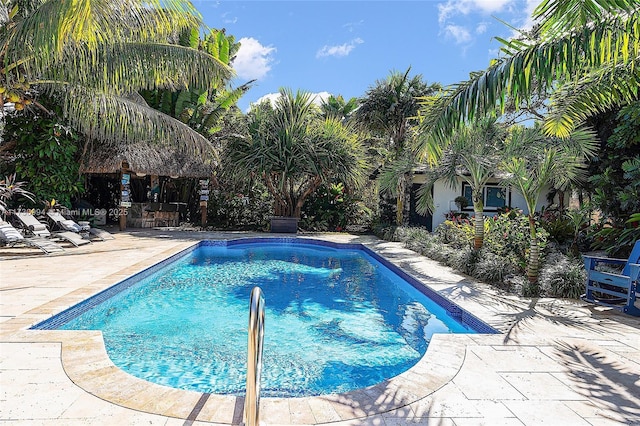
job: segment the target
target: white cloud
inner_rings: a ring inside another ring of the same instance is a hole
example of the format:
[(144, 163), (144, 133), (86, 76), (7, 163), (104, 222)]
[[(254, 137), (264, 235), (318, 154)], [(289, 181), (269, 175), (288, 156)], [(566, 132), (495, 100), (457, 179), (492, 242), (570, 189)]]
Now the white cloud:
[(438, 5), (439, 13), (439, 20), (440, 24), (444, 24), (453, 16), (461, 14), (463, 15), (467, 15), (473, 12), (480, 12), (484, 14), (491, 14), (503, 10), (515, 0), (447, 0), (447, 2)]
[(471, 0), (475, 7), (483, 12), (488, 14), (500, 11), (502, 10), (511, 3), (513, 3), (513, 0)]
[[(275, 106), (276, 101), (281, 97), (280, 92), (277, 93), (271, 93), (264, 95), (258, 99), (254, 102), (252, 102), (250, 106), (246, 112), (250, 111), (251, 105), (263, 103), (261, 102), (268, 100), (272, 106)], [(317, 105), (321, 105), (323, 101), (325, 101), (332, 95), (328, 92), (324, 91), (322, 92), (314, 93), (311, 95), (313, 99), (313, 103)]]
[(478, 34), (485, 34), (488, 28), (488, 24), (485, 22), (481, 22), (476, 26), (475, 33)]
[(350, 22), (343, 25), (343, 28), (346, 28), (349, 32), (353, 32), (356, 28), (362, 26), (364, 22), (364, 20), (359, 20), (361, 21), (354, 22)]
[(499, 48), (494, 48), (496, 49), (489, 49), (488, 51), (488, 55), (489, 59), (493, 59), (498, 58), (501, 56), (501, 52)]
[(280, 93), (270, 93), (265, 95), (264, 95), (250, 104), (259, 104), (263, 102), (268, 100), (272, 106), (275, 106), (276, 101), (281, 97)]
[(233, 67), (240, 78), (248, 80), (254, 79), (261, 80), (271, 69), (271, 65), (274, 61), (273, 54), (278, 50), (270, 46), (263, 46), (257, 39), (244, 37), (239, 40), (241, 46), (233, 63)]
[(346, 56), (358, 45), (365, 42), (360, 38), (355, 38), (349, 42), (341, 45), (331, 46), (326, 45), (319, 50), (316, 54), (316, 58), (332, 56), (339, 57)]
[(231, 17), (229, 16), (229, 12), (225, 12), (227, 13), (222, 14), (222, 19), (223, 23), (228, 24), (233, 24), (237, 23), (238, 19), (237, 17)]
[[(489, 31), (490, 23), (486, 21), (486, 15), (492, 15), (507, 22), (515, 28), (529, 29), (534, 25), (530, 15), (536, 7), (540, 4), (543, 0), (446, 0), (438, 4), (439, 13), (438, 18), (441, 30), (440, 34), (452, 39), (458, 44), (463, 44), (472, 42), (471, 34), (480, 35)], [(513, 38), (520, 34), (516, 31), (512, 31)], [(459, 19), (465, 22), (464, 26), (457, 22)]]
[(317, 105), (321, 105), (323, 101), (325, 101), (332, 95), (328, 92), (324, 91), (322, 92), (316, 93), (313, 100), (313, 103)]
[(469, 30), (464, 27), (456, 25), (450, 24), (445, 27), (444, 30), (445, 35), (454, 39), (456, 44), (462, 44), (470, 42), (472, 38)]

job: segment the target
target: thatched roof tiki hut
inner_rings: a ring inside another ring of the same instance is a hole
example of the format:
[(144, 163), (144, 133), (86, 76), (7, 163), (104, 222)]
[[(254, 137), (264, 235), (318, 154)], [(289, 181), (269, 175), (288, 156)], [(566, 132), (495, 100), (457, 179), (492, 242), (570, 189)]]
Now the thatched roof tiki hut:
[[(127, 226), (135, 227), (175, 226), (179, 223), (180, 214), (184, 214), (188, 203), (193, 204), (200, 200), (192, 200), (191, 194), (195, 185), (199, 185), (199, 181), (209, 179), (212, 175), (216, 164), (213, 153), (201, 154), (189, 153), (174, 147), (160, 146), (141, 142), (122, 146), (104, 146), (91, 144), (81, 157), (80, 172), (87, 175), (111, 177), (120, 180), (120, 192), (117, 196), (118, 206), (100, 206), (117, 213), (119, 207), (119, 223), (122, 230)], [(202, 220), (206, 223), (206, 201), (203, 208), (203, 203), (198, 203), (203, 214)]]

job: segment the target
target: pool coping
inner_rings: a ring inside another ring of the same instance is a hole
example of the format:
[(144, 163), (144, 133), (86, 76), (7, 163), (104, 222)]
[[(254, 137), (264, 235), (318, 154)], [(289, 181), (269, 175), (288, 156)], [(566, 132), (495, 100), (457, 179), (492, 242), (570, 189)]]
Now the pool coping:
[[(231, 424), (242, 423), (244, 397), (201, 393), (176, 389), (151, 383), (130, 375), (114, 365), (107, 355), (101, 331), (33, 330), (29, 328), (93, 296), (107, 291), (122, 281), (148, 273), (150, 269), (183, 255), (202, 245), (217, 245), (200, 241), (183, 248), (171, 249), (162, 253), (163, 260), (156, 262), (152, 260), (143, 261), (108, 276), (30, 311), (18, 318), (9, 321), (11, 338), (31, 342), (59, 342), (61, 346), (61, 359), (66, 374), (78, 386), (95, 396), (121, 406), (144, 412), (182, 419)], [(426, 397), (442, 387), (454, 378), (464, 362), (466, 347), (472, 340), (469, 334), (439, 334), (433, 336), (427, 351), (417, 364), (400, 375), (376, 385), (346, 393), (297, 398), (261, 398), (261, 419), (267, 423), (281, 423), (277, 416), (284, 404), (288, 405), (294, 423), (325, 423), (358, 419), (399, 409)], [(428, 288), (402, 269), (363, 244), (337, 243), (323, 240), (321, 245), (357, 248), (362, 248), (396, 272), (400, 272), (410, 278), (409, 283), (417, 282)], [(218, 244), (241, 244), (257, 239), (249, 237), (214, 242)], [(297, 236), (308, 243), (317, 240)], [(265, 237), (273, 242), (277, 237)]]

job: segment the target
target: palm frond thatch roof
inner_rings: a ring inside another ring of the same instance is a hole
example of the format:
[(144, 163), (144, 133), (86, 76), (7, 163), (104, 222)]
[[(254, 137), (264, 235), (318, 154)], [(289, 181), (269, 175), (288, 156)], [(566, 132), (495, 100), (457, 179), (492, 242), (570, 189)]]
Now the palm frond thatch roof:
[(194, 155), (176, 148), (151, 146), (147, 143), (140, 142), (126, 145), (114, 146), (100, 146), (93, 145), (85, 152), (80, 161), (80, 172), (92, 174), (107, 174), (118, 173), (121, 169), (123, 161), (129, 164), (129, 170), (135, 173), (164, 176), (195, 177), (210, 177), (216, 164), (213, 155)]

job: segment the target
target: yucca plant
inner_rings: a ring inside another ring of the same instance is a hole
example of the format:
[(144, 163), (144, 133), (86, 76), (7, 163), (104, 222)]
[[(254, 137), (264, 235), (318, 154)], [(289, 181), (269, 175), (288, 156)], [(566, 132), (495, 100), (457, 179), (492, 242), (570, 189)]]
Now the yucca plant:
[(302, 208), (305, 202), (321, 185), (340, 182), (349, 187), (357, 187), (362, 184), (367, 167), (362, 144), (358, 134), (352, 127), (335, 118), (324, 119), (315, 105), (310, 93), (298, 91), (295, 95), (291, 90), (281, 89), (279, 98), (273, 107), (268, 102), (255, 106), (249, 115), (249, 138), (231, 137), (226, 147), (225, 160), (236, 172), (245, 176), (252, 175), (262, 179), (275, 201), (274, 215), (300, 218)]

